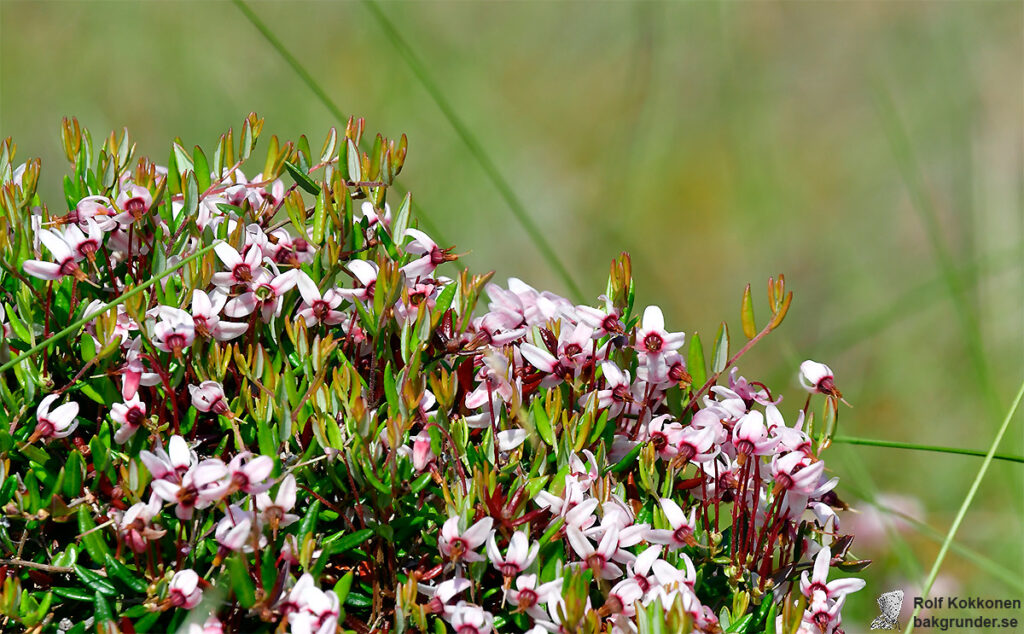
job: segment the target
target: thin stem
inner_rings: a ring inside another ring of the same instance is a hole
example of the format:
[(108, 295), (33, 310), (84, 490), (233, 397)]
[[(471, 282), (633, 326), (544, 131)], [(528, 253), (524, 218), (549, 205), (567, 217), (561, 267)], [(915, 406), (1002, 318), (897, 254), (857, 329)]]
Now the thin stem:
[[(1024, 382), (1022, 382), (1011, 406), (1001, 425), (975, 478), (943, 542), (939, 552), (923, 587), (921, 595), (927, 598), (938, 575), (939, 571), (952, 542), (981, 483), (993, 459), (997, 448), (1014, 417), (1024, 395)], [(922, 604), (917, 604), (913, 612), (907, 627), (906, 634), (912, 634), (914, 627), (914, 621), (922, 609)]]
[[(832, 438), (832, 442), (859, 445), (904, 449), (984, 457), (988, 455), (985, 451), (970, 449), (936, 446), (902, 442), (841, 436)], [(1024, 463), (1024, 457), (1010, 454), (997, 453), (992, 455), (993, 459)]]
[(418, 57), (399, 31), (373, 0), (365, 0), (364, 4), (380, 25), (396, 48), (399, 54), (408, 65), (490, 180), (506, 203), (513, 215), (556, 274), (564, 283), (576, 301), (583, 301), (583, 294), (564, 263), (541, 229), (530, 216), (509, 183), (501, 173), (480, 142), (456, 113), (428, 72), (426, 66)]
[(201, 249), (192, 255), (184, 259), (166, 271), (142, 284), (133, 288), (117, 298), (101, 306), (95, 311), (91, 311), (85, 317), (81, 318), (62, 330), (50, 336), (35, 346), (15, 357), (6, 363), (0, 366), (0, 373), (7, 371), (25, 359), (44, 349), (52, 343), (74, 332), (93, 319), (98, 314), (123, 303), (132, 297), (139, 294), (153, 285), (213, 250), (215, 243)]

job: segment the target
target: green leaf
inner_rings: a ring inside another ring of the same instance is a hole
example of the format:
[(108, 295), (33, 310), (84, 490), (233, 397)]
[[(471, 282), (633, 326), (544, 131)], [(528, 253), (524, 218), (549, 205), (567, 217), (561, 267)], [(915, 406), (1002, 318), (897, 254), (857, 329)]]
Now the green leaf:
[(643, 448), (645, 443), (638, 443), (618, 462), (607, 469), (606, 473), (608, 472), (619, 473), (628, 469), (635, 463), (639, 454)]
[(298, 186), (307, 192), (315, 196), (321, 195), (321, 187), (299, 168), (290, 162), (285, 160), (284, 166), (295, 181)]
[(311, 533), (315, 530), (319, 512), (321, 507), (321, 503), (318, 499), (314, 499), (307, 510), (300, 523), (299, 527), (298, 536), (300, 539), (306, 535)]
[(352, 139), (347, 139), (347, 157), (348, 177), (350, 181), (357, 182), (362, 181), (360, 153)]
[(326, 205), (326, 192), (321, 191), (317, 196), (314, 204), (313, 225), (313, 229), (311, 239), (315, 244), (322, 244), (325, 236), (327, 220)]
[(384, 376), (384, 389), (387, 402), (389, 407), (389, 411), (392, 416), (400, 416), (399, 399), (396, 382), (390, 361), (389, 361), (385, 367)]
[(64, 468), (65, 474), (62, 486), (63, 493), (68, 499), (72, 499), (80, 495), (84, 474), (85, 465), (80, 453), (76, 450), (71, 452), (67, 460)]
[(138, 594), (146, 594), (148, 585), (145, 581), (137, 576), (138, 573), (131, 570), (125, 565), (108, 553), (107, 552), (105, 560), (105, 567), (109, 575), (122, 583), (128, 588)]
[(712, 370), (716, 373), (720, 373), (725, 369), (729, 356), (729, 343), (728, 328), (726, 323), (722, 322), (715, 340), (714, 349), (714, 354), (712, 366)]
[(105, 577), (94, 571), (87, 569), (75, 563), (72, 567), (77, 575), (88, 588), (99, 594), (110, 596), (117, 596), (118, 592), (114, 585)]
[(531, 408), (538, 433), (544, 442), (550, 446), (557, 449), (557, 444), (549, 417), (540, 398), (535, 398), (531, 404)]
[(741, 316), (742, 326), (744, 334), (748, 339), (752, 339), (756, 336), (757, 332), (751, 295), (751, 285), (747, 284), (742, 301)]
[(692, 378), (692, 384), (698, 388), (706, 382), (707, 376), (706, 363), (702, 343), (698, 333), (694, 332), (689, 344), (687, 356), (687, 369)]
[(334, 591), (337, 596), (339, 603), (344, 604), (350, 591), (354, 576), (353, 571), (350, 570), (342, 577), (334, 587)]
[(332, 126), (329, 131), (328, 135), (323, 146), (320, 158), (320, 163), (326, 163), (333, 159), (337, 144), (338, 136), (336, 128)]
[(78, 528), (82, 543), (90, 557), (97, 565), (104, 565), (107, 556), (111, 551), (102, 537), (102, 534), (97, 529), (87, 504), (82, 504), (78, 506), (77, 517)]
[(231, 587), (241, 606), (248, 609), (255, 604), (255, 590), (253, 581), (247, 571), (244, 563), (241, 559), (241, 555), (228, 557), (227, 563)]
[(193, 153), (194, 170), (200, 192), (201, 191), (205, 192), (211, 186), (211, 171), (206, 157), (201, 148), (196, 144)]
[(432, 322), (435, 327), (439, 323), (451, 306), (456, 293), (458, 284), (455, 282), (451, 282), (445, 286), (439, 295), (435, 303), (432, 316)]
[(354, 533), (345, 536), (332, 543), (331, 550), (333, 554), (339, 554), (352, 549), (361, 544), (374, 535), (374, 530), (368, 528), (359, 530)]

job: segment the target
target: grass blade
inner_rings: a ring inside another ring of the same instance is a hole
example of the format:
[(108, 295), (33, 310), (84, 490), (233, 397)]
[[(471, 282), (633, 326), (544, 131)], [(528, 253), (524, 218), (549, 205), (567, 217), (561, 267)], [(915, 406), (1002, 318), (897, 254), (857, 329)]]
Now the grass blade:
[[(232, 0), (236, 6), (301, 79), (327, 109), (339, 124), (345, 122), (347, 118), (338, 105), (334, 102), (295, 56), (291, 53), (274, 33), (252, 10), (244, 0)], [(424, 229), (439, 243), (448, 243), (434, 224), (417, 204), (413, 202), (413, 210)], [(403, 192), (393, 183), (394, 188), (401, 198)], [(456, 264), (461, 269), (466, 268), (457, 260)]]
[(428, 72), (425, 66), (391, 21), (385, 15), (377, 3), (372, 0), (364, 0), (365, 4), (395, 46), (399, 54), (408, 65), (485, 172), (533, 243), (566, 286), (576, 301), (583, 301), (583, 294), (568, 269), (516, 195), (512, 187), (502, 175), (479, 141), (458, 116)]
[[(937, 577), (939, 571), (952, 542), (981, 483), (993, 459), (999, 444), (1014, 417), (1024, 395), (1024, 382), (1022, 382), (1013, 402), (1000, 427), (980, 468), (944, 540), (934, 563), (922, 589), (922, 596), (927, 597)], [(919, 604), (914, 610), (907, 626), (906, 634), (912, 634), (914, 627), (914, 620), (919, 614), (922, 608)]]
[[(984, 457), (988, 455), (986, 451), (958, 448), (927, 445), (894, 441), (840, 436), (832, 438), (832, 442), (837, 443), (913, 450), (965, 455)], [(1010, 454), (998, 454), (993, 454), (993, 459), (1024, 463), (1024, 457)]]
[(122, 303), (145, 290), (172, 274), (186, 265), (212, 251), (218, 240), (177, 263), (177, 264), (139, 286), (135, 287), (83, 317), (7, 362), (0, 367), (0, 375), (25, 359), (42, 350), (52, 343), (72, 333), (94, 319), (99, 314)]
[(912, 206), (918, 213), (924, 226), (934, 257), (948, 288), (967, 346), (974, 372), (970, 373), (976, 378), (984, 406), (993, 418), (998, 417), (999, 395), (990, 379), (989, 368), (985, 355), (981, 329), (976, 313), (971, 307), (967, 290), (963, 277), (955, 266), (954, 260), (941, 233), (941, 225), (935, 205), (928, 193), (925, 181), (906, 130), (888, 90), (880, 84), (876, 90), (877, 108), (884, 132), (889, 142), (898, 168), (902, 175), (911, 198)]

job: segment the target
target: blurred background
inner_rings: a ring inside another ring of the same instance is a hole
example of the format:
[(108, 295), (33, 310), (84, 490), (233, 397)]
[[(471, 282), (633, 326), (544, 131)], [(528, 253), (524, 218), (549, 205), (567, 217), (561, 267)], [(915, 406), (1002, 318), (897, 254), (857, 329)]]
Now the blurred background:
[[(783, 272), (796, 297), (785, 325), (740, 362), (741, 372), (788, 394), (788, 412), (803, 404), (795, 369), (805, 357), (827, 362), (853, 408), (841, 412), (842, 435), (987, 450), (1022, 377), (1024, 318), (1023, 4), (996, 2), (729, 3), (659, 4), (596, 3), (387, 3), (380, 6), (551, 244), (589, 301), (603, 291), (610, 260), (623, 250), (632, 253), (639, 304), (661, 304), (671, 329), (701, 333), (707, 346), (724, 318), (738, 341), (740, 298), (750, 282), (763, 318), (767, 277)], [(341, 124), (236, 6), (228, 2), (35, 2), (0, 1), (0, 136), (14, 136), (21, 158), (43, 157), (43, 192), (58, 206), (65, 165), (59, 139), (60, 118), (74, 115), (98, 137), (126, 125), (143, 153), (164, 164), (172, 137), (211, 151), (219, 135), (254, 110), (267, 119), (263, 136), (307, 137), (317, 151), (329, 126)], [(254, 2), (252, 8), (344, 113), (367, 117), (367, 131), (409, 136), (410, 152), (401, 180), (447, 244), (455, 244), (470, 266), (569, 295), (570, 289), (515, 219), (501, 194), (369, 9), (360, 3)], [(847, 514), (843, 528), (859, 533), (854, 554), (872, 560), (866, 590), (850, 597), (845, 622), (848, 633), (867, 631), (878, 593), (899, 587), (914, 597), (979, 467), (981, 458), (837, 444), (825, 455), (841, 482), (839, 491), (859, 512)], [(1024, 597), (1024, 464), (995, 462), (968, 513), (933, 594), (1012, 598)], [(1024, 455), (1024, 426), (1019, 414), (999, 449)]]

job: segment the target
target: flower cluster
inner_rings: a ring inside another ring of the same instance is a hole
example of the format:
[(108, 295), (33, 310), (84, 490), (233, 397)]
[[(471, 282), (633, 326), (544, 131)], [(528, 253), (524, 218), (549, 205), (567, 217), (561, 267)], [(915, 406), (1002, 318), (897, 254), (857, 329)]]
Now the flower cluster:
[(263, 122), (251, 115), (237, 144), (229, 130), (212, 158), (175, 143), (167, 167), (133, 159), (134, 145), (112, 134), (97, 154), (76, 121), (65, 122), (63, 140), (75, 174), (64, 182), (69, 212), (55, 215), (37, 196), (38, 162), (15, 166), (9, 140), (0, 154), (3, 220), (14, 229), (0, 247), (3, 326), (0, 401), (12, 425), (0, 434), (0, 463), (1, 545), (23, 533), (11, 566), (0, 567), (0, 612), (30, 627), (75, 613), (74, 602), (89, 602), (100, 624), (133, 623), (136, 630), (333, 632), (407, 630), (647, 633), (654, 622), (691, 632), (758, 631), (768, 623), (839, 633), (844, 597), (864, 584), (856, 580), (826, 581), (830, 568), (858, 570), (850, 536), (840, 533), (841, 501), (820, 454), (829, 444), (842, 399), (831, 368), (809, 360), (799, 368), (807, 402), (785, 414), (781, 395), (739, 374), (735, 361), (782, 322), (792, 297), (781, 278), (769, 281), (769, 322), (757, 330), (748, 289), (741, 318), (747, 343), (731, 356), (728, 329), (718, 331), (709, 368), (700, 338), (670, 329), (659, 306), (635, 307), (628, 255), (613, 261), (609, 284), (594, 306), (510, 279), (504, 286), (455, 268), (456, 255), (411, 222), (411, 198), (388, 201), (391, 184), (405, 162), (406, 144), (377, 137), (373, 151), (362, 152), (363, 121), (350, 120), (342, 136), (332, 129), (316, 158), (304, 138), (295, 144), (274, 140), (257, 176), (244, 175)]

